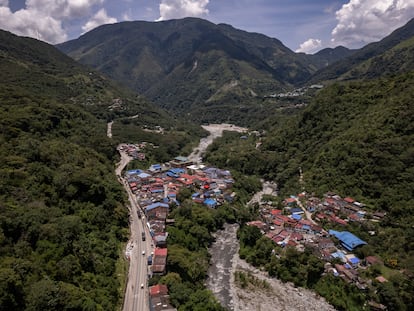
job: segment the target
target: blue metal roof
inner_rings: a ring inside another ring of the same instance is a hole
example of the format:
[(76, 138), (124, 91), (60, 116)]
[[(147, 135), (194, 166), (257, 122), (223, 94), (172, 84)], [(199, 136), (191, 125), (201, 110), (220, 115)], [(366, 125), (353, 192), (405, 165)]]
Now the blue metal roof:
[(180, 175), (173, 172), (169, 171), (165, 174), (169, 177), (178, 178), (179, 176)]
[(162, 189), (153, 189), (152, 188), (151, 193), (160, 193), (165, 191)]
[(129, 175), (134, 174), (138, 174), (142, 173), (142, 170), (138, 169), (134, 169), (132, 170), (128, 170), (127, 172)]
[(185, 172), (185, 170), (181, 168), (172, 168), (168, 170), (170, 171), (169, 172), (173, 173), (174, 174), (181, 174)]
[(138, 175), (138, 177), (142, 178), (146, 178), (151, 177), (151, 175), (147, 173), (143, 172)]
[(169, 205), (165, 203), (155, 202), (157, 203), (154, 203), (145, 207), (146, 211), (148, 211), (154, 209), (158, 207), (162, 207), (169, 208)]
[(205, 200), (204, 201), (203, 203), (209, 206), (215, 206), (217, 204), (216, 200), (209, 198)]
[(329, 230), (329, 234), (334, 236), (340, 240), (342, 246), (349, 251), (351, 251), (355, 248), (362, 245), (366, 245), (367, 243), (348, 231), (343, 231), (341, 232), (333, 230)]

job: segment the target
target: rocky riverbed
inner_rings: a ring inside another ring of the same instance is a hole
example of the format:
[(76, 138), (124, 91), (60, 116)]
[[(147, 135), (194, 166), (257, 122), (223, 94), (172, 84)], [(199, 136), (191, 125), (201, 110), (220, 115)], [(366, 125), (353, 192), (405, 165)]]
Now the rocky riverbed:
[(210, 133), (207, 137), (201, 139), (198, 146), (188, 157), (189, 160), (195, 163), (202, 163), (202, 157), (206, 150), (209, 145), (213, 142), (215, 138), (222, 136), (224, 131), (228, 131), (245, 132), (249, 130), (247, 128), (239, 127), (231, 124), (227, 124), (223, 123), (224, 124), (212, 124), (201, 126)]
[[(237, 311), (257, 310), (264, 311), (334, 311), (335, 309), (327, 303), (325, 299), (321, 297), (312, 291), (296, 287), (292, 284), (284, 283), (277, 279), (268, 277), (267, 273), (259, 270), (255, 268), (239, 258), (238, 253), (238, 241), (236, 235), (238, 226), (234, 224), (232, 225), (226, 224), (224, 230), (216, 232), (216, 241), (212, 246), (210, 250), (212, 257), (211, 262), (211, 266), (208, 272), (207, 286), (214, 294), (224, 307), (230, 310)], [(248, 282), (247, 286), (242, 287), (235, 279), (235, 272), (240, 272), (247, 276), (254, 281)]]
[[(236, 234), (238, 228), (237, 224), (226, 224), (223, 230), (218, 231), (215, 235), (216, 240), (210, 249), (211, 256), (211, 265), (208, 271), (207, 287), (211, 290), (223, 306), (229, 310), (238, 311), (256, 310), (261, 311), (334, 311), (335, 309), (322, 298), (313, 292), (302, 288), (297, 288), (291, 284), (284, 283), (277, 279), (268, 277), (266, 273), (255, 268), (239, 258), (238, 254), (239, 246)], [(188, 158), (196, 163), (201, 163), (203, 154), (214, 139), (221, 136), (224, 130), (244, 132), (248, 129), (228, 124), (211, 124), (203, 127), (210, 132), (209, 136), (201, 139), (199, 145)], [(249, 204), (260, 203), (264, 194), (277, 196), (277, 185), (270, 182), (262, 181), (264, 188), (253, 197)], [(247, 276), (252, 281), (243, 287), (234, 277), (237, 272)]]

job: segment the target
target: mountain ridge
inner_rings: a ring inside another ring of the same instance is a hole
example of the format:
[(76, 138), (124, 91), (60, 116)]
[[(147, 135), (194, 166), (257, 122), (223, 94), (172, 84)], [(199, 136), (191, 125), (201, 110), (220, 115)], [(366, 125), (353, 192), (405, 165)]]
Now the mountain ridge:
[[(388, 64), (381, 62), (381, 58), (390, 50), (401, 43), (410, 39), (414, 36), (414, 17), (403, 26), (395, 30), (390, 34), (379, 41), (368, 44), (340, 61), (319, 70), (310, 80), (310, 82), (325, 81), (342, 79), (343, 80), (378, 77), (383, 74), (381, 67), (386, 68), (390, 66), (392, 61), (398, 61), (398, 56), (393, 60), (388, 60), (384, 59)], [(376, 58), (377, 62), (380, 67), (370, 67), (369, 61)], [(414, 69), (412, 65), (399, 72), (405, 72)], [(365, 64), (366, 69), (362, 70), (358, 67), (364, 66)], [(411, 56), (411, 62), (413, 62), (411, 54), (407, 54), (407, 56)], [(398, 72), (396, 67), (393, 72)], [(408, 61), (409, 59), (404, 59), (404, 61)]]
[[(282, 44), (280, 40), (268, 37), (262, 34), (243, 31), (226, 24), (215, 24), (205, 20), (196, 18), (181, 19), (158, 22), (133, 21), (101, 26), (78, 38), (56, 46), (79, 62), (89, 65), (105, 73), (112, 78), (122, 82), (150, 99), (160, 106), (180, 114), (184, 113), (197, 114), (197, 107), (201, 108), (215, 94), (231, 81), (237, 81), (241, 89), (250, 89), (260, 97), (275, 91), (292, 88), (294, 84), (304, 83), (321, 66), (330, 61), (323, 59), (324, 54), (313, 56), (297, 54)], [(221, 102), (235, 103), (239, 102), (249, 107), (254, 97), (250, 96), (251, 92), (242, 92), (228, 88), (225, 92), (221, 91)], [(209, 103), (211, 110), (223, 108), (218, 100)], [(329, 58), (335, 58), (337, 51), (333, 50)], [(208, 116), (212, 112), (206, 112)]]

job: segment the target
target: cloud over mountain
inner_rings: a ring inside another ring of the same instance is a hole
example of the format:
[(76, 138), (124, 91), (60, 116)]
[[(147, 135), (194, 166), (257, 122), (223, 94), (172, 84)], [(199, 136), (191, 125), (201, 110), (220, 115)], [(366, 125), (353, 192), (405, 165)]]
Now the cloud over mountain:
[(109, 24), (117, 22), (117, 18), (110, 17), (108, 16), (106, 10), (102, 8), (82, 27), (82, 31), (86, 32), (95, 28), (98, 26), (105, 24)]
[(315, 39), (311, 38), (309, 39), (301, 44), (300, 43), (300, 47), (296, 50), (296, 52), (311, 53), (318, 51), (321, 47), (322, 45), (322, 41), (319, 39)]
[[(26, 0), (25, 7), (13, 12), (9, 6), (9, 1), (5, 0), (0, 0), (0, 28), (9, 30), (19, 35), (30, 36), (51, 43), (57, 43), (67, 40), (68, 36), (65, 27), (65, 23), (75, 20), (87, 17), (93, 10), (97, 6), (103, 4), (104, 0), (69, 0), (61, 1), (39, 0)], [(97, 21), (101, 21), (106, 22), (109, 18), (99, 10), (91, 21), (87, 23), (84, 27), (88, 24), (97, 26)]]
[(350, 0), (348, 3), (343, 5), (336, 13), (336, 18), (339, 22), (332, 31), (332, 37), (331, 42), (333, 46), (343, 45), (349, 47), (361, 46), (373, 41), (377, 41), (387, 35), (393, 30), (403, 25), (414, 16), (414, 0)]
[(180, 18), (192, 16), (190, 17), (199, 17), (208, 14), (209, 10), (207, 8), (208, 3), (209, 5), (209, 0), (162, 0), (159, 6), (160, 16), (157, 20), (158, 21)]

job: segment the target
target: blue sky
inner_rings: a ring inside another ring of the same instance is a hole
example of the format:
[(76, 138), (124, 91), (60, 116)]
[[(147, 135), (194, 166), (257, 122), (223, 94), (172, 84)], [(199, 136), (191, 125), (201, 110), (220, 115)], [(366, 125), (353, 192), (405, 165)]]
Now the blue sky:
[(16, 34), (34, 37), (53, 44), (76, 38), (82, 34), (102, 24), (119, 22), (129, 20), (159, 21), (190, 16), (205, 18), (215, 23), (226, 23), (243, 30), (261, 33), (280, 40), (293, 51), (313, 53), (323, 48), (341, 45), (351, 48), (358, 48), (374, 41), (378, 41), (414, 17), (414, 0), (215, 0), (0, 0), (0, 28), (11, 31)]

